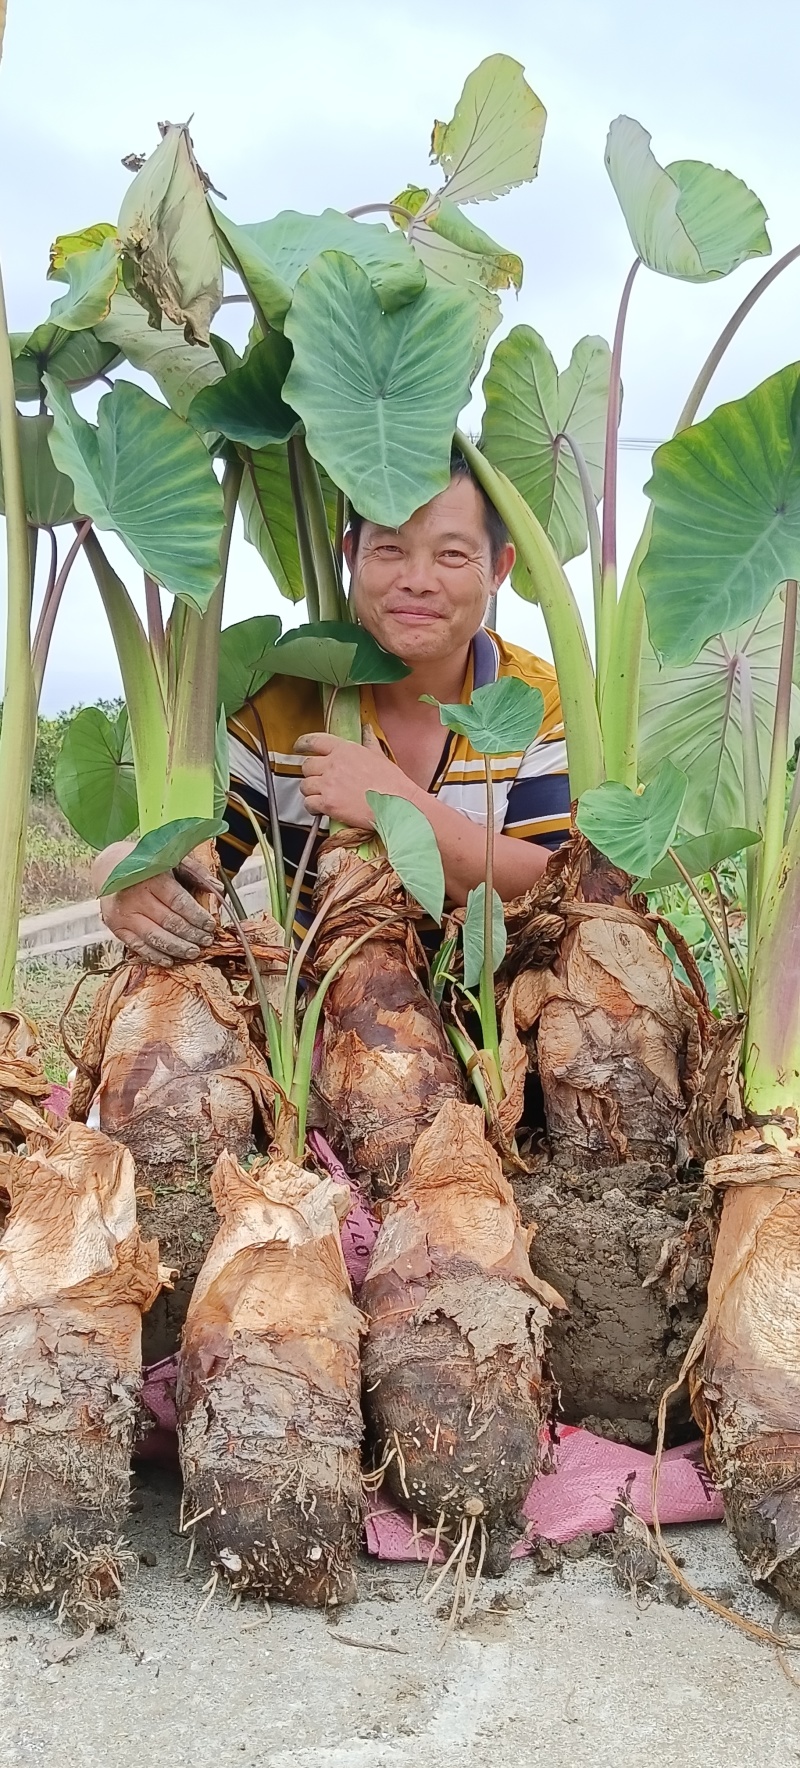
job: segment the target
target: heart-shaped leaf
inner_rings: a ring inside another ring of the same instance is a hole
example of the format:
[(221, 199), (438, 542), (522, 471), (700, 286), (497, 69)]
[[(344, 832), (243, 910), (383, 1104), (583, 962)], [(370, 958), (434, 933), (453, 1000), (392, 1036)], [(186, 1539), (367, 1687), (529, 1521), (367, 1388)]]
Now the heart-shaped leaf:
[(293, 292), (301, 275), (322, 252), (342, 252), (362, 267), (383, 311), (390, 313), (414, 300), (425, 287), (425, 271), (402, 235), (381, 224), (364, 224), (330, 208), (318, 216), (284, 210), (271, 221), (243, 226), (238, 225), (212, 206), (218, 229), (225, 243), (227, 261), (241, 274), (251, 296), (270, 326), (280, 329), (292, 304)]
[[(539, 689), (531, 687), (517, 678), (507, 677), (473, 691), (469, 704), (439, 704), (441, 723), (456, 733), (465, 736), (476, 751), (484, 755), (523, 754), (538, 733), (544, 713), (544, 699)], [(424, 695), (422, 699), (431, 704), (438, 704), (431, 696)]]
[(100, 892), (101, 896), (109, 895), (173, 870), (199, 845), (215, 838), (226, 830), (226, 823), (215, 817), (210, 819), (193, 817), (174, 820), (143, 836), (132, 851), (110, 873)]
[(281, 619), (273, 615), (254, 616), (222, 629), (220, 638), (217, 703), (224, 706), (229, 716), (234, 714), (276, 673), (275, 646), (281, 634)]
[[(47, 415), (17, 417), (27, 519), (31, 525), (37, 527), (53, 527), (74, 521), (77, 516), (72, 481), (57, 470), (48, 444), (54, 421)], [(0, 514), (5, 512), (1, 461), (0, 463)]]
[[(282, 595), (293, 602), (302, 601), (305, 595), (299, 552), (286, 444), (266, 447), (246, 456), (245, 470), (239, 499), (246, 538), (260, 554)], [(326, 473), (320, 472), (331, 539), (335, 531), (337, 491)]]
[[(732, 828), (717, 831), (674, 844), (672, 850), (683, 868), (693, 878), (709, 872), (723, 861), (758, 843), (761, 837), (756, 832), (743, 828)], [(648, 892), (683, 884), (683, 875), (670, 856), (666, 856), (654, 869), (648, 878), (637, 881), (636, 890)]]
[(161, 584), (202, 613), (219, 582), (223, 512), (222, 493), (206, 449), (192, 428), (165, 406), (131, 382), (121, 381), (99, 402), (97, 429), (81, 417), (63, 386), (48, 376), (45, 384), (55, 420), (49, 444), (57, 467), (73, 481), (77, 509), (94, 520), (100, 529), (116, 532), (142, 567)]
[(496, 54), (485, 59), (467, 77), (450, 123), (435, 122), (431, 142), (431, 158), (438, 162), (447, 179), (440, 195), (457, 204), (497, 198), (536, 175), (546, 119), (545, 108), (525, 81), (523, 65), (506, 55)]
[(296, 354), (285, 385), (285, 398), (303, 418), (310, 450), (365, 519), (396, 527), (450, 483), (450, 447), (457, 418), (469, 395), (479, 311), (471, 296), (427, 288), (413, 304), (385, 315), (366, 275), (352, 259), (331, 251), (320, 257), (298, 282), (286, 327)]
[(54, 785), (56, 798), (68, 821), (85, 842), (97, 850), (128, 837), (138, 824), (138, 807), (135, 777), (126, 707), (111, 721), (99, 707), (91, 706), (78, 711), (67, 726), (56, 763)]
[(133, 367), (152, 376), (167, 402), (179, 416), (185, 417), (194, 398), (201, 389), (221, 379), (224, 371), (214, 351), (187, 343), (182, 327), (163, 318), (159, 330), (151, 326), (146, 310), (123, 288), (119, 288), (112, 299), (108, 317), (98, 323), (95, 334), (103, 343), (112, 344), (121, 351)]
[(217, 234), (207, 200), (207, 183), (195, 159), (188, 125), (161, 125), (161, 142), (138, 172), (127, 191), (120, 210), (117, 233), (125, 256), (126, 284), (147, 309), (154, 326), (159, 326), (163, 317), (183, 328), (188, 341), (208, 345), (210, 324), (223, 298), (223, 271)]
[(299, 418), (282, 399), (283, 386), (292, 360), (292, 347), (280, 332), (273, 332), (256, 344), (242, 364), (196, 396), (188, 412), (189, 420), (201, 433), (217, 431), (228, 439), (254, 449), (285, 441), (301, 427)]
[[(478, 985), (483, 967), (485, 946), (484, 927), (485, 883), (483, 882), (468, 893), (463, 933), (464, 985), (472, 990)], [(492, 891), (492, 974), (496, 972), (505, 955), (507, 940), (503, 903), (497, 892)]]
[[(639, 767), (642, 780), (649, 781), (667, 756), (688, 775), (688, 788), (681, 815), (682, 828), (693, 836), (743, 825), (747, 817), (743, 785), (742, 716), (750, 695), (762, 793), (766, 793), (784, 618), (783, 592), (779, 592), (756, 619), (710, 639), (690, 666), (660, 665), (646, 637), (642, 653), (639, 728)], [(792, 694), (790, 740), (800, 733), (800, 693)]]
[(338, 687), (395, 682), (409, 675), (410, 670), (400, 659), (383, 649), (365, 628), (343, 622), (323, 621), (304, 625), (289, 631), (276, 643), (274, 652), (275, 672), (311, 680)]
[(389, 862), (408, 892), (434, 921), (440, 922), (444, 903), (445, 883), (441, 858), (435, 835), (429, 820), (417, 806), (399, 796), (368, 791), (366, 797), (375, 819), (375, 828), (386, 850)]
[(90, 331), (71, 333), (46, 322), (30, 333), (12, 334), (11, 340), (16, 398), (22, 402), (30, 401), (40, 403), (44, 396), (43, 373), (48, 372), (74, 390), (78, 390), (96, 379), (119, 361), (119, 353), (114, 345), (102, 342)]
[(640, 795), (621, 784), (608, 781), (584, 793), (579, 800), (576, 816), (577, 827), (595, 847), (621, 869), (634, 877), (651, 876), (674, 840), (687, 787), (686, 775), (665, 759), (656, 775)]
[(692, 663), (708, 639), (760, 616), (782, 581), (800, 576), (800, 364), (794, 364), (773, 375), (745, 397), (720, 407), (703, 422), (681, 432), (654, 452), (652, 477), (645, 489), (654, 505), (651, 541), (640, 571), (651, 640), (658, 655), (675, 664)]
[(585, 462), (596, 502), (602, 497), (605, 429), (612, 355), (606, 342), (600, 337), (585, 337), (575, 346), (568, 368), (559, 375), (553, 357), (540, 335), (529, 326), (517, 326), (496, 347), (483, 385), (486, 404), (480, 447), (487, 458), (515, 484), (547, 533), (562, 564), (584, 552), (588, 542), (587, 519), (578, 468), (571, 447), (563, 440), (565, 432), (576, 442)]
[(650, 136), (636, 120), (623, 116), (611, 123), (606, 148), (606, 165), (638, 256), (653, 271), (693, 282), (707, 282), (728, 274), (745, 260), (771, 253), (764, 206), (742, 181), (731, 174), (699, 161), (676, 161), (662, 169), (650, 149)]
[(66, 331), (81, 331), (92, 327), (109, 314), (112, 298), (119, 284), (121, 275), (119, 243), (115, 235), (111, 235), (92, 250), (79, 250), (66, 258), (58, 279), (69, 283), (69, 293), (53, 302), (48, 322)]

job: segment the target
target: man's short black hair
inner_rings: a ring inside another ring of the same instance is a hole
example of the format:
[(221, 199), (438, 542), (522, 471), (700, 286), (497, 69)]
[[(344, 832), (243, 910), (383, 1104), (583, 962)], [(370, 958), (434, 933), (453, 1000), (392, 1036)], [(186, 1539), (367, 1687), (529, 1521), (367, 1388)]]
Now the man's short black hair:
[[(492, 566), (496, 566), (503, 549), (509, 544), (510, 536), (505, 523), (476, 477), (467, 461), (459, 449), (454, 447), (451, 453), (451, 478), (466, 478), (474, 485), (479, 494), (483, 507), (485, 528), (489, 542)], [(364, 518), (351, 508), (348, 526), (352, 538), (354, 555), (358, 550)]]

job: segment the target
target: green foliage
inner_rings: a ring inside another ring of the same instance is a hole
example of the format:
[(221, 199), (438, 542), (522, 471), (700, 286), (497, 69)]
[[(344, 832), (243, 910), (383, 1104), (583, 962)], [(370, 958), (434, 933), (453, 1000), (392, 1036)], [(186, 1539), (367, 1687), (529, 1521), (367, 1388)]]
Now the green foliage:
[(575, 347), (568, 367), (560, 375), (544, 339), (529, 326), (519, 325), (496, 346), (484, 384), (486, 406), (480, 445), (487, 458), (517, 486), (549, 537), (561, 563), (580, 555), (587, 547), (587, 519), (579, 472), (572, 450), (563, 438), (567, 432), (583, 454), (595, 502), (602, 496), (604, 446), (611, 354), (607, 343), (600, 337), (584, 337)]
[(203, 843), (214, 839), (225, 830), (226, 824), (217, 817), (209, 818), (188, 817), (175, 819), (141, 837), (136, 846), (111, 872), (104, 883), (100, 895), (106, 896), (158, 876), (173, 869), (197, 847)]
[[(544, 711), (544, 701), (540, 690), (531, 687), (516, 678), (508, 677), (475, 690), (468, 704), (454, 703), (438, 705), (442, 724), (456, 733), (465, 736), (478, 753), (488, 755), (524, 753), (540, 728)], [(431, 696), (421, 696), (430, 704), (438, 704)]]
[(383, 312), (390, 313), (414, 300), (425, 287), (425, 272), (403, 238), (382, 224), (364, 225), (330, 208), (317, 217), (285, 210), (270, 221), (240, 227), (211, 205), (229, 264), (240, 272), (257, 309), (271, 327), (281, 328), (293, 303), (293, 293), (300, 278), (322, 253), (337, 252), (361, 267)]
[[(685, 872), (694, 877), (711, 873), (724, 861), (734, 857), (747, 848), (756, 845), (761, 838), (756, 832), (743, 828), (728, 828), (687, 840), (676, 841), (671, 849)], [(649, 892), (683, 884), (681, 872), (669, 855), (653, 867), (650, 877), (636, 881), (638, 890)]]
[[(38, 528), (62, 525), (73, 521), (77, 518), (72, 481), (57, 469), (50, 450), (49, 442), (54, 420), (45, 414), (18, 416), (18, 428), (26, 512), (29, 523)], [(0, 514), (6, 511), (0, 469)]]
[(649, 877), (674, 841), (687, 788), (687, 778), (668, 760), (664, 760), (657, 774), (640, 795), (616, 782), (608, 781), (582, 795), (579, 801), (576, 816), (577, 827), (613, 864), (634, 877)]
[(321, 621), (290, 630), (275, 644), (275, 673), (304, 678), (337, 687), (394, 682), (407, 676), (411, 671), (400, 659), (383, 649), (365, 628), (341, 622)]
[(650, 136), (635, 120), (622, 116), (610, 125), (606, 151), (606, 165), (638, 256), (651, 270), (692, 282), (707, 282), (728, 274), (747, 259), (771, 253), (764, 207), (743, 182), (729, 173), (698, 161), (676, 161), (662, 169), (650, 149)]
[(200, 431), (218, 431), (222, 436), (253, 449), (285, 441), (300, 428), (300, 420), (282, 398), (283, 387), (292, 359), (291, 345), (279, 332), (272, 332), (254, 346), (244, 362), (195, 397), (189, 411), (189, 421)]
[[(468, 893), (463, 933), (464, 986), (469, 989), (475, 988), (479, 983), (484, 962), (485, 936), (484, 932), (486, 887), (484, 881)], [(507, 937), (503, 904), (497, 892), (492, 891), (492, 946), (490, 972), (494, 974), (505, 956)]]
[(385, 848), (390, 863), (408, 892), (437, 923), (441, 920), (444, 902), (445, 883), (441, 857), (435, 835), (428, 818), (414, 804), (398, 796), (369, 791), (366, 797), (375, 818), (375, 828)]
[(281, 621), (277, 615), (258, 615), (224, 628), (220, 640), (217, 704), (225, 707), (228, 717), (234, 714), (275, 674), (274, 647), (281, 633)]
[(79, 711), (66, 728), (55, 769), (55, 791), (58, 802), (70, 824), (85, 841), (98, 850), (131, 834), (138, 824), (138, 801), (128, 722), (127, 710), (124, 706), (112, 721), (96, 706)]

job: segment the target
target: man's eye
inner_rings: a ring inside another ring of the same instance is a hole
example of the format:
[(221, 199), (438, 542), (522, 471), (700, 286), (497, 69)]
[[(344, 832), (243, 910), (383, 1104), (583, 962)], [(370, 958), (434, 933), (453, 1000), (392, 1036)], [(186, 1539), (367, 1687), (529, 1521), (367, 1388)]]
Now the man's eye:
[(400, 555), (401, 549), (397, 546), (390, 543), (381, 543), (374, 550), (383, 557), (396, 557)]
[(463, 552), (456, 549), (446, 549), (441, 556), (450, 563), (459, 564), (467, 563), (467, 555)]

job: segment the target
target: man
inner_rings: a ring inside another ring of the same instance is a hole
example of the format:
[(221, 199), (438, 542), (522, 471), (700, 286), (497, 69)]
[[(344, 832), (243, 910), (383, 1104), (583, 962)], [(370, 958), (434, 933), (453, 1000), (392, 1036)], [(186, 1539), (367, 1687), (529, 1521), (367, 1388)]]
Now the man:
[[(315, 684), (278, 676), (230, 724), (231, 791), (248, 801), (261, 823), (268, 828), (268, 807), (260, 725), (267, 741), (289, 876), (293, 874), (315, 816), (331, 818), (360, 829), (374, 826), (366, 795), (371, 790), (403, 796), (425, 811), (439, 844), (449, 902), (460, 906), (483, 877), (485, 864), (485, 790), (482, 761), (464, 740), (444, 731), (437, 708), (420, 701), (425, 693), (442, 702), (467, 701), (474, 688), (508, 675), (540, 688), (546, 705), (541, 731), (526, 753), (497, 757), (492, 761), (496, 826), (493, 880), (502, 899), (511, 900), (533, 885), (569, 829), (569, 797), (563, 729), (554, 669), (527, 651), (506, 644), (482, 627), (489, 599), (512, 569), (515, 553), (503, 523), (459, 454), (453, 453), (451, 484), (395, 531), (354, 516), (344, 542), (355, 616), (379, 643), (405, 661), (411, 673), (399, 682), (360, 690), (364, 743), (361, 747), (321, 732), (320, 694)], [(202, 881), (191, 861), (179, 871), (101, 899), (105, 923), (129, 948), (148, 961), (164, 964), (194, 958), (211, 938), (214, 923), (183, 885)], [(230, 833), (218, 842), (222, 864), (233, 875), (256, 844), (248, 817), (232, 802), (227, 813)], [(92, 876), (97, 889), (130, 844), (118, 844), (98, 855)], [(306, 920), (313, 878), (313, 861), (299, 915)]]

